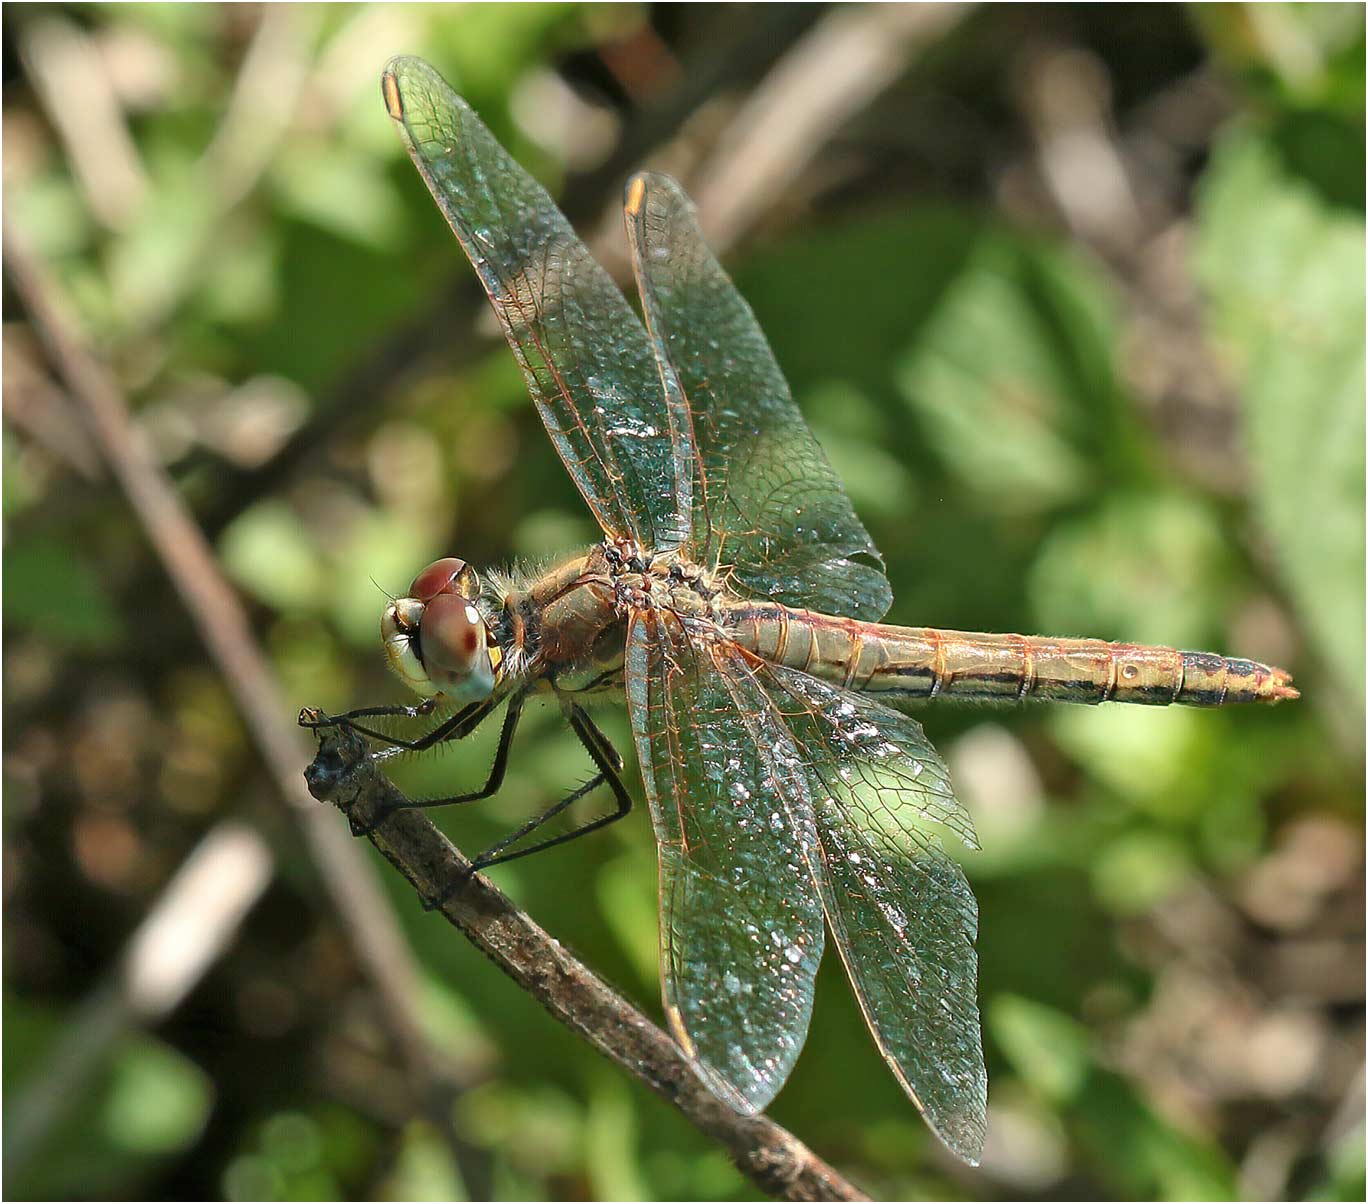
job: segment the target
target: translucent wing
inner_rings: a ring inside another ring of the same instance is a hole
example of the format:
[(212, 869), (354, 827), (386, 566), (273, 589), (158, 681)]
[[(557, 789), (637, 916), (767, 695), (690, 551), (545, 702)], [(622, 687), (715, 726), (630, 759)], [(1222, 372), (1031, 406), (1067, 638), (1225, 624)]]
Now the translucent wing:
[(741, 1112), (763, 1109), (785, 1081), (805, 1040), (824, 937), (822, 910), (809, 862), (818, 855), (815, 828), (791, 738), (743, 668), (727, 660), (741, 656), (728, 643), (692, 642), (673, 614), (652, 610), (632, 616), (626, 654), (626, 688), (633, 731), (659, 847), (663, 994), (666, 1014), (678, 1040), (711, 1088)]
[(381, 80), (385, 101), (412, 158), (483, 283), (551, 439), (584, 498), (608, 535), (634, 537), (647, 551), (677, 548), (688, 535), (694, 470), (687, 422), (669, 411), (645, 330), (614, 283), (593, 259), (546, 192), (501, 147), (469, 107), (428, 64), (414, 57), (392, 59)]
[(828, 923), (867, 1022), (884, 1059), (938, 1136), (964, 1160), (977, 1164), (985, 1131), (987, 1090), (977, 1003), (977, 904), (959, 866), (944, 852), (934, 829), (948, 828), (970, 847), (978, 847), (969, 816), (952, 792), (946, 768), (915, 721), (876, 702), (791, 669), (757, 663), (754, 678), (787, 727), (808, 780), (825, 871), (819, 881)]
[(681, 397), (692, 412), (694, 442), (703, 474), (693, 491), (693, 556), (709, 567), (733, 565), (736, 577), (755, 593), (791, 605), (875, 621), (885, 614), (893, 597), (878, 552), (797, 407), (755, 318), (704, 242), (687, 197), (670, 177), (641, 173), (627, 185), (626, 215), (636, 279), (667, 395)]
[(787, 1077), (805, 1034), (821, 940), (818, 896), (865, 1017), (883, 1057), (938, 1136), (961, 1157), (976, 1163), (985, 1133), (986, 1087), (976, 996), (977, 905), (959, 867), (942, 849), (935, 829), (944, 827), (977, 848), (970, 818), (951, 792), (946, 769), (915, 721), (879, 704), (791, 669), (762, 663), (702, 626), (688, 629), (670, 612), (648, 611), (632, 616), (625, 663), (629, 711), (660, 847), (664, 994), (667, 1013), (681, 1042), (718, 1093), (747, 1110), (764, 1106)]

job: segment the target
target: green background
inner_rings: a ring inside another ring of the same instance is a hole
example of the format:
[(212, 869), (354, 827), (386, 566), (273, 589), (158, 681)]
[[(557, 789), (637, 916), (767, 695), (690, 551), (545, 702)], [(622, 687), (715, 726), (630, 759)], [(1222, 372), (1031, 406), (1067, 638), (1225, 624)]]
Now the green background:
[[(796, 178), (761, 187), (762, 209), (724, 256), (890, 568), (896, 623), (1138, 639), (1285, 664), (1305, 698), (1274, 710), (929, 709), (920, 717), (950, 764), (985, 848), (965, 861), (981, 906), (981, 998), (990, 1082), (989, 1144), (981, 1170), (959, 1167), (937, 1146), (876, 1055), (836, 964), (824, 966), (808, 1048), (771, 1115), (879, 1198), (1363, 1198), (1364, 28), (1359, 6), (1042, 6), (965, 9), (904, 53), (887, 87), (805, 150)], [(540, 427), (472, 278), (385, 117), (377, 77), (393, 52), (432, 60), (601, 248), (623, 249), (614, 206), (631, 168), (671, 169), (690, 188), (725, 156), (739, 112), (786, 69), (818, 93), (840, 74), (801, 50), (861, 11), (777, 6), (5, 6), (4, 215), (51, 270), (71, 313), (125, 390), (144, 435), (211, 539), (294, 710), (403, 700), (374, 638), (382, 599), (438, 554), (497, 564), (588, 544), (595, 531)], [(423, 1013), (461, 1088), (450, 1117), (427, 1118), (377, 1022), (377, 1002), (221, 679), (7, 290), (4, 436), (5, 1074), (7, 1126), (59, 1068), (59, 1051), (93, 1022), (87, 1002), (191, 848), (224, 818), (257, 824), (279, 859), (273, 883), (185, 1002), (154, 1030), (119, 1034), (28, 1157), (5, 1164), (10, 1198), (753, 1198), (756, 1189), (676, 1113), (567, 1034), (378, 863), (423, 978)], [(493, 872), (498, 885), (626, 994), (657, 1017), (655, 853), (644, 808), (601, 835)], [(525, 720), (506, 787), (488, 806), (438, 822), (472, 852), (588, 773), (573, 736), (540, 707)], [(416, 795), (479, 784), (496, 731), (451, 753), (415, 759), (396, 778)], [(798, 107), (778, 107), (759, 129), (783, 137)], [(623, 713), (601, 714), (619, 748), (631, 748)]]

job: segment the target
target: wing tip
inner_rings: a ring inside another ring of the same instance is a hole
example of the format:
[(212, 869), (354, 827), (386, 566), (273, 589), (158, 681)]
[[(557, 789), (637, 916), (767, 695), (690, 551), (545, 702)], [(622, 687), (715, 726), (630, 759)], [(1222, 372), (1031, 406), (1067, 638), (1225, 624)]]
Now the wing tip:
[(389, 116), (397, 122), (402, 122), (404, 117), (402, 97), (395, 69), (398, 59), (392, 59), (382, 72), (381, 81), (382, 96)]
[(470, 107), (441, 72), (425, 59), (415, 55), (399, 54), (390, 58), (382, 69), (381, 80), (382, 94), (389, 117), (406, 127), (411, 108), (423, 109), (446, 104), (464, 114), (471, 113)]
[(784, 1077), (777, 1082), (767, 1081), (754, 1099), (747, 1095), (722, 1073), (701, 1056), (685, 1025), (682, 1013), (677, 1005), (667, 1002), (664, 1007), (667, 1026), (694, 1073), (718, 1099), (740, 1115), (748, 1117), (759, 1115), (770, 1103), (782, 1085)]
[(934, 1115), (896, 1058), (885, 1048), (878, 1034), (873, 1035), (886, 1064), (937, 1140), (958, 1159), (973, 1167), (981, 1164), (987, 1129), (987, 1077), (980, 1046), (977, 1062), (976, 1088), (963, 1105), (944, 1112), (938, 1109)]
[(644, 172), (636, 172), (629, 178), (624, 188), (624, 199), (623, 204), (626, 215), (633, 220), (637, 219), (640, 215), (644, 205), (646, 188), (650, 178), (650, 173)]
[(664, 193), (677, 200), (681, 200), (692, 209), (692, 202), (679, 182), (668, 174), (651, 170), (641, 170), (634, 173), (627, 181), (624, 187), (624, 207), (629, 217), (637, 218), (644, 208), (648, 193)]
[(980, 1107), (957, 1111), (946, 1117), (933, 1117), (924, 1102), (910, 1083), (899, 1065), (885, 1052), (884, 1057), (898, 1081), (936, 1139), (957, 1158), (971, 1166), (977, 1167), (981, 1163), (986, 1134), (986, 1081)]
[(416, 75), (431, 76), (439, 75), (434, 67), (421, 57), (407, 54), (397, 54), (388, 59), (382, 71), (382, 88), (399, 90), (401, 82)]
[(938, 1140), (953, 1154), (968, 1165), (977, 1167), (981, 1165), (985, 1143), (987, 1123), (986, 1112), (958, 1115), (949, 1119), (956, 1123), (943, 1126), (929, 1125)]
[(699, 1079), (717, 1099), (739, 1115), (748, 1118), (760, 1115), (772, 1101), (782, 1084), (767, 1084), (759, 1099), (753, 1099), (746, 1095), (721, 1073), (700, 1058), (690, 1058), (690, 1066)]

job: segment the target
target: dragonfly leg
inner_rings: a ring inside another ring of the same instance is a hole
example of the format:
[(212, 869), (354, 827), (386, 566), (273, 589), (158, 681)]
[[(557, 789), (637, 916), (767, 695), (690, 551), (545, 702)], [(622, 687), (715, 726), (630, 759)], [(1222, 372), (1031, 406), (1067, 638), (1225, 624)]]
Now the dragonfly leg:
[(408, 706), (395, 704), (360, 708), (331, 717), (318, 708), (306, 707), (301, 709), (298, 719), (299, 726), (313, 730), (352, 723), (354, 719), (377, 716), (403, 716), (409, 718), (417, 718), (430, 714), (438, 704), (437, 696), (431, 696), (416, 704)]
[[(570, 704), (566, 711), (567, 719), (596, 766), (597, 772), (588, 781), (496, 843), (483, 851), (473, 859), (468, 870), (459, 875), (449, 888), (423, 904), (425, 911), (439, 908), (463, 887), (475, 873), (488, 867), (530, 855), (590, 833), (626, 816), (632, 808), (631, 796), (622, 780), (623, 761), (609, 740), (580, 707)], [(511, 846), (563, 812), (573, 804), (605, 783), (610, 787), (616, 804), (615, 810), (568, 831), (519, 849), (509, 850)]]
[(439, 743), (447, 741), (458, 741), (467, 737), (497, 708), (498, 700), (483, 700), (464, 707), (422, 736), (412, 740), (399, 739), (383, 733), (374, 732), (355, 724), (350, 725), (355, 730), (384, 742), (388, 746), (371, 754), (373, 760), (383, 760), (406, 752), (423, 751)]
[(354, 716), (391, 715), (419, 718), (431, 713), (436, 705), (435, 699), (413, 707), (380, 707), (364, 708), (339, 716), (327, 716), (313, 708), (305, 708), (300, 715), (300, 725), (311, 729), (344, 725), (366, 737), (382, 742), (387, 747), (371, 754), (373, 760), (380, 760), (406, 752), (422, 751), (442, 741), (464, 739), (497, 707), (497, 702), (487, 700), (469, 704), (420, 737), (410, 740), (397, 737), (354, 721)]
[[(519, 721), (525, 695), (515, 693), (510, 699), (494, 760), (485, 785), (479, 790), (459, 795), (427, 800), (406, 800), (379, 813), (366, 825), (351, 821), (352, 834), (358, 836), (369, 835), (395, 811), (447, 806), (476, 801), (493, 796), (501, 786), (506, 772), (510, 747)], [(378, 760), (401, 752), (419, 750), (445, 740), (458, 740), (467, 737), (493, 709), (493, 704), (480, 702), (463, 709), (423, 737), (373, 754), (373, 759)], [(369, 734), (364, 728), (354, 726), (356, 730)]]

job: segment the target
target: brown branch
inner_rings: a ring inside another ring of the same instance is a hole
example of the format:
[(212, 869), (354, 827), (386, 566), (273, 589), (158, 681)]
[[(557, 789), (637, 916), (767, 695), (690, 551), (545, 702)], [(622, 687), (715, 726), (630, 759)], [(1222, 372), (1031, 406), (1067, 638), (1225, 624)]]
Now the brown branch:
[(81, 26), (50, 9), (35, 19), (19, 18), (19, 45), (26, 72), (66, 152), (66, 158), (87, 209), (100, 224), (114, 231), (125, 230), (151, 191), (142, 159), (129, 131), (123, 107), (103, 59), (92, 40)]
[(917, 55), (940, 39), (971, 12), (975, 5), (960, 3), (837, 5), (786, 53), (746, 99), (706, 164), (702, 165), (691, 188), (702, 227), (714, 252), (720, 255), (751, 230), (776, 199), (790, 194), (802, 171), (826, 148), (835, 133), (908, 70)]
[[(442, 1080), (443, 1060), (421, 1033), (417, 996), (418, 973), (398, 923), (370, 864), (304, 790), (299, 771), (307, 756), (305, 743), (287, 727), (288, 708), (271, 669), (254, 636), (242, 604), (221, 573), (206, 538), (183, 505), (167, 477), (140, 440), (119, 387), (109, 369), (89, 351), (59, 302), (59, 291), (47, 270), (7, 222), (4, 229), (4, 266), (52, 362), (80, 410), (224, 680), (281, 798), (304, 838), (358, 958), (382, 1001), (381, 1014), (404, 1064), (428, 1093)], [(222, 920), (235, 926), (253, 900), (238, 898), (236, 914)]]
[[(440, 908), (445, 918), (566, 1027), (678, 1109), (692, 1125), (727, 1148), (739, 1169), (767, 1193), (795, 1200), (862, 1200), (868, 1198), (791, 1134), (764, 1116), (746, 1117), (735, 1112), (708, 1091), (671, 1038), (558, 943), (484, 877), (476, 875)], [(418, 810), (402, 809), (407, 800), (378, 770), (360, 736), (343, 726), (322, 734), (318, 755), (305, 774), (311, 793), (319, 800), (333, 803), (363, 830), (376, 824), (369, 838), (425, 899), (438, 898), (455, 881), (469, 874), (470, 862)]]
[(43, 1143), (74, 1102), (88, 1092), (88, 1082), (105, 1065), (110, 1046), (131, 1027), (152, 1028), (168, 1016), (233, 939), (240, 920), (269, 885), (273, 870), (271, 851), (259, 835), (237, 820), (224, 820), (202, 837), (144, 916), (126, 944), (116, 970), (95, 986), (63, 1024), (63, 1035), (46, 1058), (42, 1074), (30, 1075), (11, 1098), (4, 1138), (5, 1185), (22, 1184), (22, 1168), (40, 1152)]

